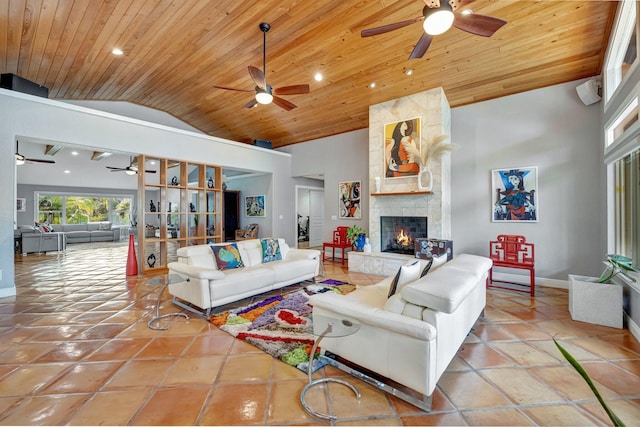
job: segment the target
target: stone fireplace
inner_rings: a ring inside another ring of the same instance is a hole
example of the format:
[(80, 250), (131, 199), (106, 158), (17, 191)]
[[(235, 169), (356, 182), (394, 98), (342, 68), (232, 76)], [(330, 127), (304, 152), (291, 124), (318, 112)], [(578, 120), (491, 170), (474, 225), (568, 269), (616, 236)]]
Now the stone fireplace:
[(381, 252), (390, 252), (402, 254), (414, 255), (415, 251), (415, 238), (427, 238), (427, 217), (419, 216), (380, 216), (380, 244)]
[[(369, 187), (372, 193), (369, 202), (369, 237), (373, 252), (385, 252), (387, 237), (383, 237), (381, 217), (419, 217), (426, 221), (424, 234), (413, 238), (426, 237), (447, 240), (451, 238), (451, 203), (450, 154), (445, 154), (439, 162), (432, 162), (429, 168), (433, 175), (433, 186), (431, 192), (422, 192), (418, 190), (417, 177), (407, 177), (389, 178), (385, 177), (385, 125), (413, 118), (420, 118), (420, 144), (439, 135), (451, 136), (451, 116), (448, 102), (442, 88), (437, 88), (371, 106), (369, 110)], [(375, 192), (375, 177), (380, 177), (381, 185), (379, 192)]]

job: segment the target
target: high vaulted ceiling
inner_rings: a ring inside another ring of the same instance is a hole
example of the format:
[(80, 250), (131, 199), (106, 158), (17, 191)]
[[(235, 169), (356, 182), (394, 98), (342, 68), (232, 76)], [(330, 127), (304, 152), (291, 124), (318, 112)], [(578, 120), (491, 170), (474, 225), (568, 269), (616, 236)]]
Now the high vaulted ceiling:
[[(410, 94), (442, 86), (452, 108), (599, 74), (617, 2), (597, 1), (546, 1), (478, 0), (467, 6), (475, 13), (499, 18), (509, 22), (488, 39), (453, 28), (436, 37), (422, 59), (407, 59), (423, 30), (420, 22), (374, 37), (361, 38), (360, 31), (421, 16), (424, 3), (420, 0), (4, 0), (0, 2), (0, 73), (13, 73), (48, 87), (52, 99), (126, 101), (165, 111), (208, 134), (247, 143), (257, 139), (269, 140), (277, 147), (368, 127), (368, 106)], [(248, 109), (242, 107), (253, 98), (253, 93), (215, 89), (214, 85), (250, 90), (255, 88), (247, 69), (249, 65), (263, 69), (263, 34), (258, 27), (261, 22), (270, 23), (271, 29), (267, 34), (266, 82), (275, 87), (309, 83), (310, 94), (282, 96), (299, 107), (287, 112), (274, 104)], [(317, 71), (325, 76), (319, 83), (313, 79)], [(117, 57), (110, 52), (116, 47), (125, 53)]]

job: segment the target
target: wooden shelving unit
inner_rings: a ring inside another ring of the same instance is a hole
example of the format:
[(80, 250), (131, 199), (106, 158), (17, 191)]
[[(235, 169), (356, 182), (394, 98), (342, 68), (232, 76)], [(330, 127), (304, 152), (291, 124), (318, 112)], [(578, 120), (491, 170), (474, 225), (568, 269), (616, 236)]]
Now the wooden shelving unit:
[(409, 191), (405, 192), (387, 192), (371, 193), (371, 196), (375, 197), (378, 196), (389, 196), (410, 195), (425, 195), (432, 194), (432, 192), (430, 191)]
[[(177, 248), (193, 245), (223, 242), (223, 220), (222, 173), (220, 166), (178, 161), (140, 155), (138, 159), (139, 170), (138, 177), (138, 212), (142, 212), (138, 219), (138, 256), (142, 274), (166, 272), (168, 263), (177, 260)], [(155, 162), (157, 173), (141, 173), (151, 162)]]

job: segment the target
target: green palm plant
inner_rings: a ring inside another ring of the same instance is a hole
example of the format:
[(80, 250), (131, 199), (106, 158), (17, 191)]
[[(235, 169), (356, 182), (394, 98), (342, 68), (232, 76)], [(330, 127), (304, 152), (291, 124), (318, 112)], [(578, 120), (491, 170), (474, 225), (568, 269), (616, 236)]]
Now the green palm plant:
[(587, 373), (577, 360), (553, 338), (554, 343), (563, 356), (582, 377), (592, 391), (612, 422), (615, 427), (625, 427), (624, 423), (613, 411), (606, 403), (593, 382)]
[(613, 254), (608, 254), (607, 259), (602, 262), (606, 265), (605, 269), (596, 282), (599, 283), (607, 283), (614, 277), (619, 274), (623, 275), (627, 279), (632, 282), (636, 282), (637, 281), (624, 272), (628, 271), (632, 271), (636, 272), (640, 271), (631, 263), (633, 263), (632, 259), (625, 256)]

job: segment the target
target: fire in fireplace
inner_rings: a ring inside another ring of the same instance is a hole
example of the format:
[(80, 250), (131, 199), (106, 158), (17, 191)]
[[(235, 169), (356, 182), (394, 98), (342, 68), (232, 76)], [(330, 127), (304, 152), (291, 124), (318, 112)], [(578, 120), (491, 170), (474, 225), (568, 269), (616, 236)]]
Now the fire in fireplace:
[(413, 255), (415, 251), (414, 243), (416, 238), (427, 238), (427, 217), (409, 216), (380, 216), (381, 224), (381, 243), (380, 247), (382, 252), (390, 252)]

